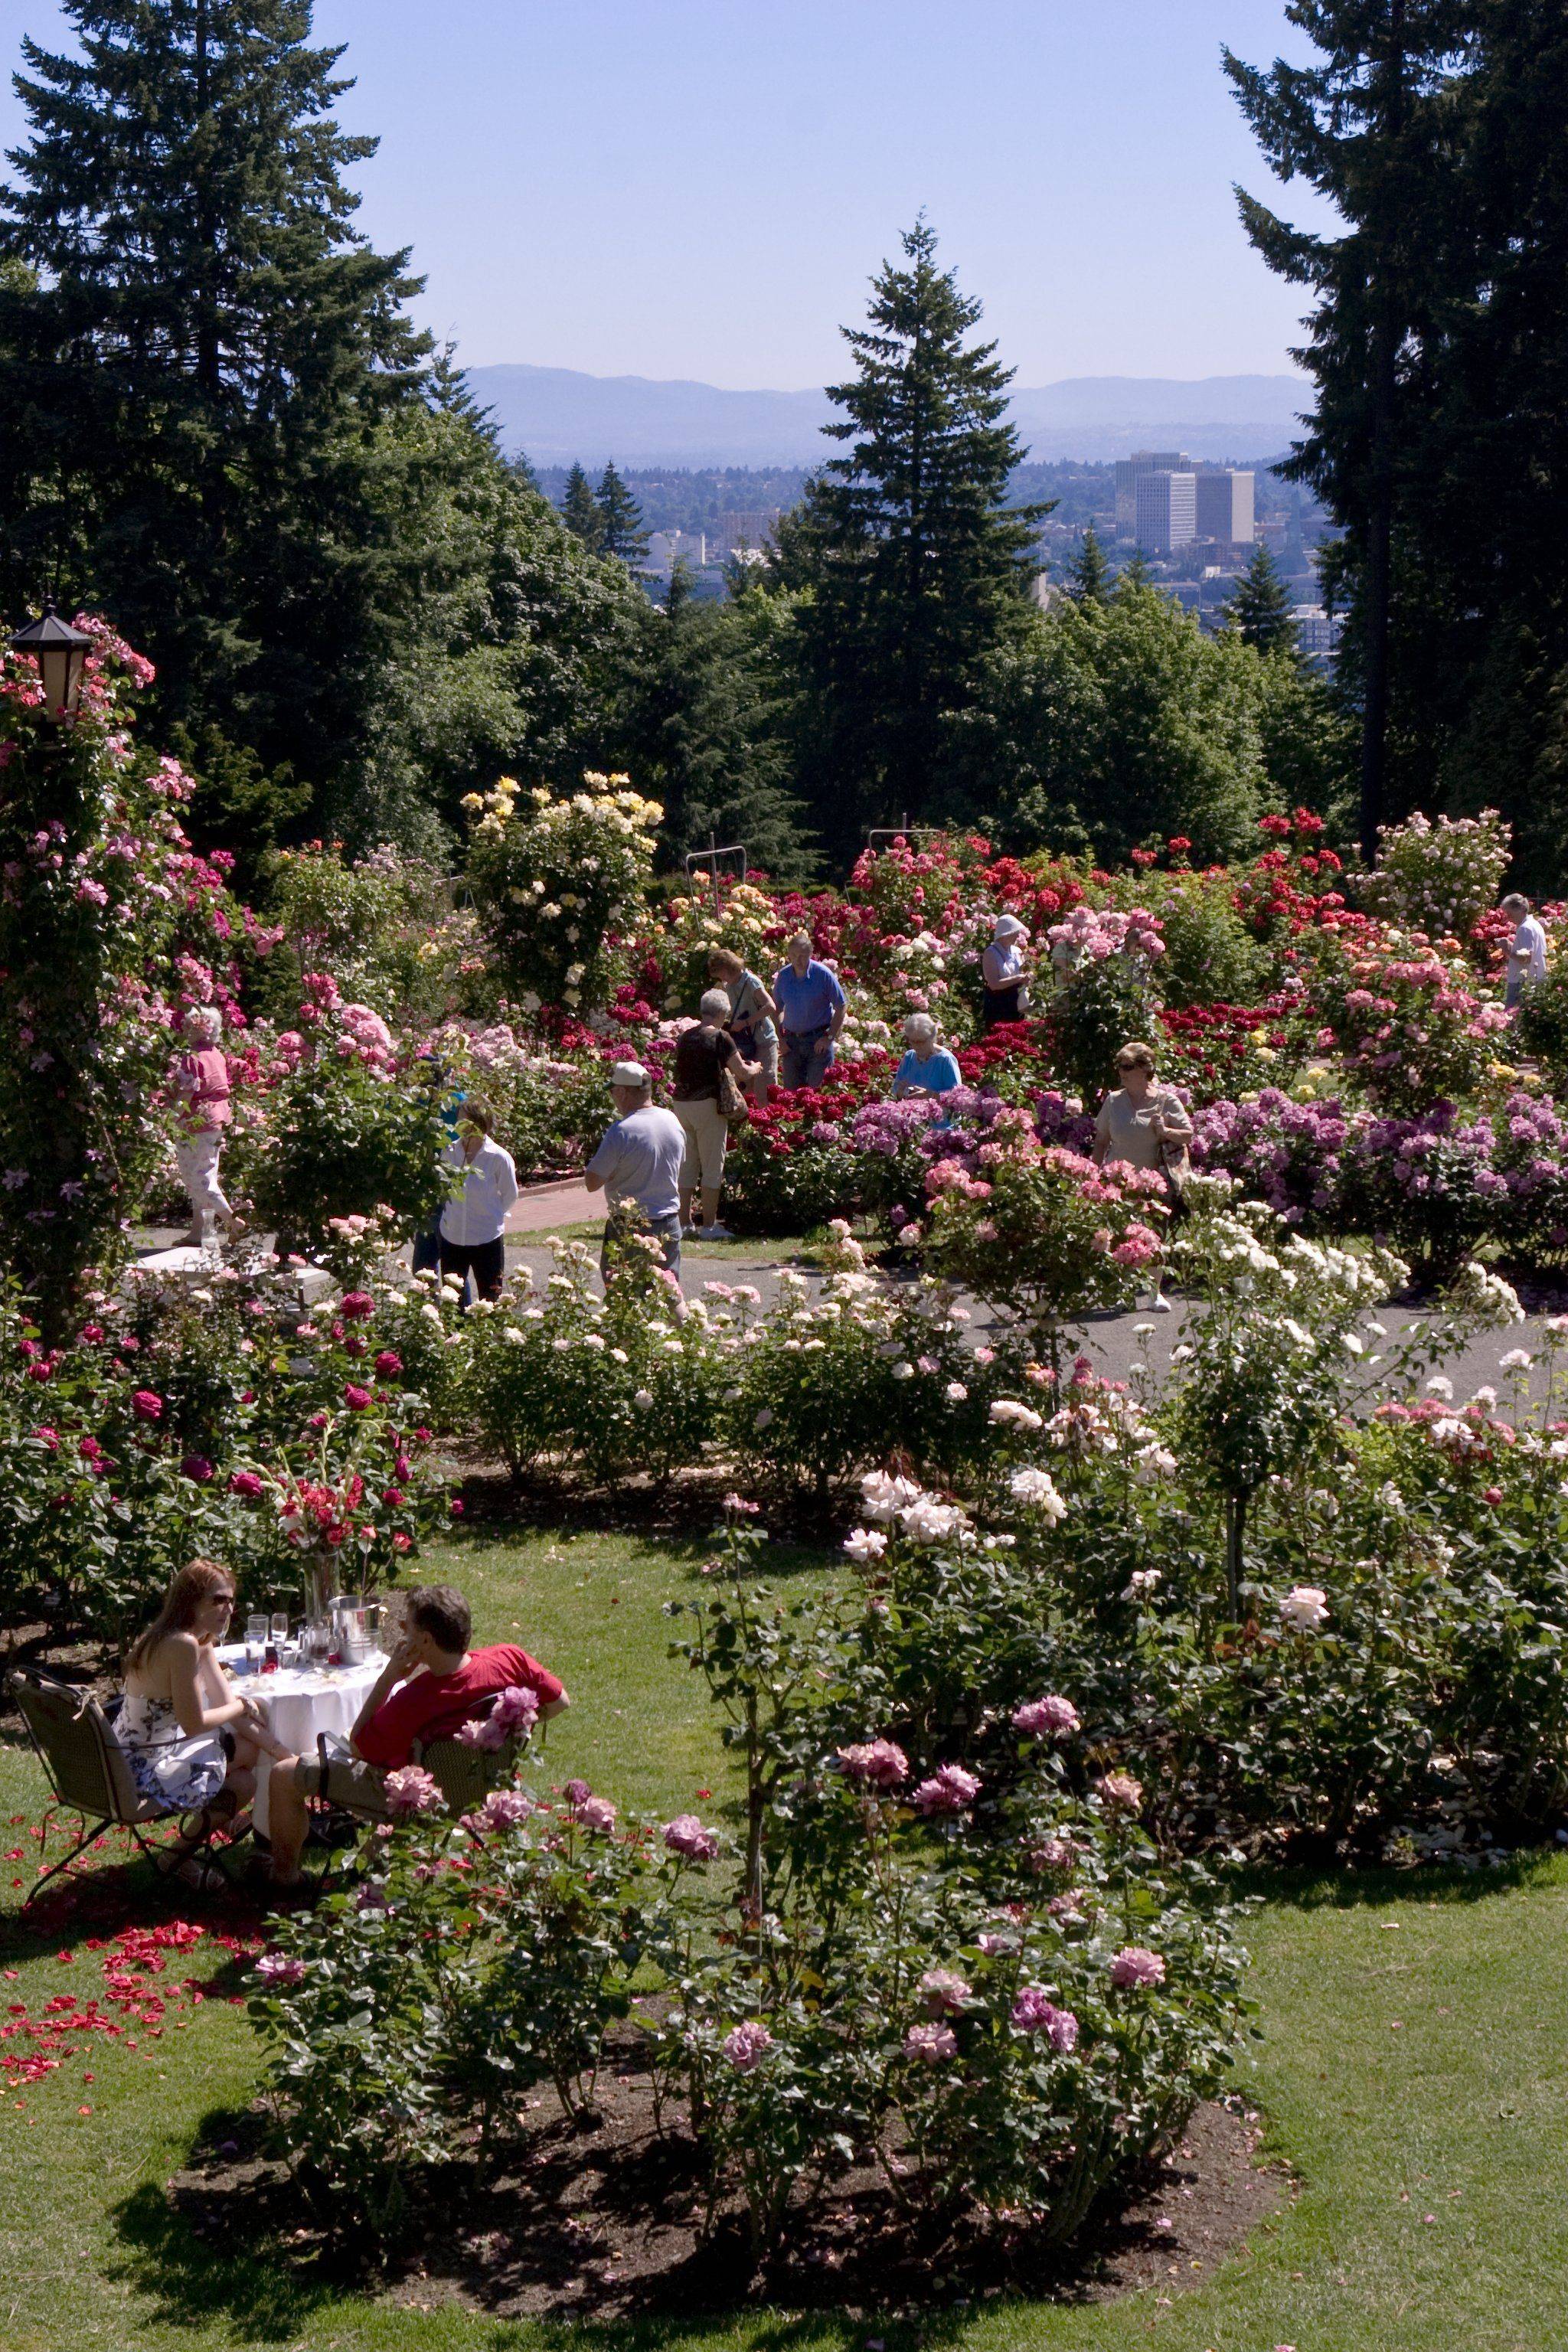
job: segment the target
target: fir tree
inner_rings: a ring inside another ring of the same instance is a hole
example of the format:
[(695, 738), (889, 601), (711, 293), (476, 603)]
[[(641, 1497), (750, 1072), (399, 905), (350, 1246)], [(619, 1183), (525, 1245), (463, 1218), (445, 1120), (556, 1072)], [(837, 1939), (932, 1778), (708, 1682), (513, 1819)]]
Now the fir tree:
[(580, 464), (574, 464), (567, 477), (561, 505), (562, 517), (568, 530), (585, 546), (595, 552), (603, 546), (603, 521), (588, 477)]
[(1111, 580), (1110, 566), (1091, 522), (1086, 530), (1079, 549), (1068, 566), (1068, 593), (1079, 602), (1090, 602), (1102, 604), (1108, 600)]
[(828, 390), (845, 416), (826, 430), (850, 447), (813, 478), (799, 512), (779, 530), (778, 578), (805, 592), (795, 631), (800, 677), (803, 763), (812, 807), (837, 851), (852, 854), (866, 825), (903, 806), (924, 819), (953, 813), (951, 732), (974, 705), (987, 659), (1009, 628), (1023, 625), (1039, 507), (1007, 505), (1008, 480), (1023, 452), (1006, 416), (1009, 372), (995, 362), (994, 343), (966, 343), (982, 310), (935, 262), (936, 236), (923, 219), (901, 239), (905, 266), (888, 265), (874, 282), (868, 328), (843, 331), (858, 366), (855, 377)]
[(1224, 610), (1227, 623), (1249, 645), (1266, 655), (1281, 648), (1294, 654), (1298, 647), (1298, 634), (1289, 592), (1266, 544), (1259, 542)]
[(619, 558), (629, 565), (640, 561), (647, 551), (648, 538), (639, 506), (611, 461), (607, 463), (593, 499), (599, 520), (599, 546), (601, 552)]
[(1477, 14), (1472, 0), (1291, 0), (1285, 14), (1315, 42), (1319, 62), (1252, 68), (1226, 50), (1225, 66), (1264, 153), (1281, 179), (1305, 178), (1348, 224), (1342, 236), (1321, 236), (1297, 229), (1238, 190), (1246, 231), (1272, 269), (1316, 294), (1307, 347), (1292, 353), (1316, 378), (1316, 412), (1282, 471), (1311, 485), (1345, 529), (1351, 584), (1349, 656), (1363, 702), (1362, 846), (1371, 861), (1384, 812), (1394, 544), (1405, 503), (1426, 495), (1424, 479), (1411, 465), (1415, 422), (1430, 398), (1436, 312), (1443, 307), (1441, 253), (1453, 232), (1453, 178), (1447, 165), (1455, 70), (1463, 63)]
[(48, 589), (100, 606), (160, 664), (160, 718), (195, 730), (235, 721), (263, 762), (319, 770), (341, 744), (353, 676), (376, 637), (361, 556), (374, 433), (419, 391), (428, 348), (405, 319), (405, 255), (377, 256), (352, 228), (355, 200), (341, 174), (374, 152), (374, 141), (344, 135), (333, 121), (338, 50), (310, 47), (307, 0), (66, 0), (81, 56), (55, 56), (26, 40), (18, 87), (32, 141), (9, 157), (16, 178), (0, 195), (0, 252), (29, 274), (0, 279), (0, 505), (9, 519), (0, 559), (0, 605), (16, 612)]

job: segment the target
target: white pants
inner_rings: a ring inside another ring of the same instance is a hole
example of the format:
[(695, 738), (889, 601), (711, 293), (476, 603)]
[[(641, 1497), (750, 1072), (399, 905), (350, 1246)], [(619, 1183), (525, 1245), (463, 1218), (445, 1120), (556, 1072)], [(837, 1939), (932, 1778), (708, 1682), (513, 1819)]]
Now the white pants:
[(217, 1173), (223, 1139), (222, 1129), (207, 1129), (176, 1143), (175, 1150), (180, 1176), (192, 1205), (193, 1230), (199, 1237), (199, 1245), (205, 1248), (211, 1238), (214, 1222), (220, 1217), (226, 1221), (231, 1212), (219, 1185)]

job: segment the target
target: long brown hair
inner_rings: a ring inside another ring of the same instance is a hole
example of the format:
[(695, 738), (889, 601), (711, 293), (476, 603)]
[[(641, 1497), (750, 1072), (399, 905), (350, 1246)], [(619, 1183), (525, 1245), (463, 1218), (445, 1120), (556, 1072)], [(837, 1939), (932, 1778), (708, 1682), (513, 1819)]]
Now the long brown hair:
[(156, 1618), (134, 1642), (124, 1659), (127, 1674), (143, 1666), (158, 1643), (172, 1633), (192, 1631), (199, 1606), (213, 1594), (220, 1584), (235, 1587), (234, 1572), (210, 1559), (195, 1558), (180, 1570), (173, 1580)]

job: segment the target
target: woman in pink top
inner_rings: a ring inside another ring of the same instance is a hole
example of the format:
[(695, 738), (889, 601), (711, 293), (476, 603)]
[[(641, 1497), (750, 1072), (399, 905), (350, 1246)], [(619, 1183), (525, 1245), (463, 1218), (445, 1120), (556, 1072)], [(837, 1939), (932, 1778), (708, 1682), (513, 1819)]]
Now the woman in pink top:
[(219, 1188), (218, 1167), (224, 1131), (231, 1118), (230, 1084), (226, 1058), (221, 1046), (222, 1019), (216, 1007), (199, 1004), (185, 1014), (184, 1026), (191, 1049), (181, 1055), (173, 1079), (184, 1104), (175, 1147), (180, 1176), (192, 1203), (191, 1245), (205, 1250), (210, 1246), (214, 1223), (221, 1223), (230, 1234), (245, 1230)]

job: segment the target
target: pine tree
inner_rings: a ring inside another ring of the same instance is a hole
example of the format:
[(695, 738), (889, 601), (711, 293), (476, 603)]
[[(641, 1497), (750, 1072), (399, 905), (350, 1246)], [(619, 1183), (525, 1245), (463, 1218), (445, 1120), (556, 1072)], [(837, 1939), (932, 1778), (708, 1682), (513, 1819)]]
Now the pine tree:
[(1091, 522), (1086, 530), (1079, 549), (1068, 566), (1067, 592), (1078, 601), (1103, 604), (1108, 599), (1111, 579), (1110, 565)]
[(364, 547), (376, 433), (420, 392), (428, 347), (405, 320), (406, 255), (376, 255), (351, 226), (357, 201), (342, 179), (377, 142), (341, 132), (331, 110), (348, 85), (332, 73), (341, 50), (311, 47), (309, 0), (65, 0), (81, 55), (56, 56), (26, 40), (17, 84), (32, 141), (10, 157), (16, 179), (0, 194), (0, 256), (26, 270), (0, 276), (0, 509), (8, 520), (0, 553), (0, 607), (16, 613), (48, 589), (102, 608), (160, 663), (160, 719), (238, 735), (268, 768), (281, 761), (311, 777), (331, 764), (354, 724), (353, 678), (378, 642)]
[(827, 389), (845, 416), (825, 429), (850, 447), (812, 478), (799, 511), (778, 531), (777, 577), (804, 592), (795, 635), (800, 672), (803, 762), (813, 811), (837, 851), (852, 855), (867, 824), (902, 806), (925, 819), (952, 813), (952, 729), (975, 703), (986, 661), (1010, 628), (1022, 625), (1040, 507), (1007, 505), (1008, 480), (1024, 452), (1006, 417), (1009, 372), (995, 362), (994, 343), (965, 344), (982, 307), (935, 265), (936, 236), (923, 219), (901, 239), (905, 266), (888, 264), (874, 282), (868, 328), (843, 331), (858, 366), (855, 378)]
[(1300, 231), (1238, 190), (1242, 216), (1249, 237), (1276, 273), (1315, 292), (1308, 346), (1292, 353), (1317, 379), (1316, 412), (1282, 471), (1310, 484), (1345, 530), (1352, 589), (1348, 667), (1360, 685), (1363, 722), (1361, 831), (1363, 854), (1373, 858), (1384, 809), (1395, 541), (1405, 504), (1426, 494), (1420, 471), (1410, 465), (1416, 419), (1431, 398), (1436, 317), (1445, 305), (1442, 255), (1452, 239), (1455, 181), (1447, 161), (1455, 72), (1463, 65), (1477, 14), (1472, 0), (1290, 0), (1286, 16), (1313, 39), (1321, 61), (1308, 66), (1279, 61), (1265, 72), (1225, 51), (1225, 67), (1265, 155), (1282, 179), (1303, 178), (1330, 200), (1348, 226), (1338, 237)]
[(1299, 635), (1289, 593), (1267, 545), (1259, 542), (1224, 610), (1227, 623), (1249, 645), (1266, 655), (1279, 649), (1297, 652)]
[(599, 519), (599, 551), (632, 565), (646, 555), (649, 535), (644, 527), (640, 507), (612, 463), (608, 461), (593, 498)]
[(574, 464), (568, 475), (562, 499), (561, 513), (567, 529), (585, 546), (597, 552), (603, 546), (603, 520), (586, 473), (580, 464)]

